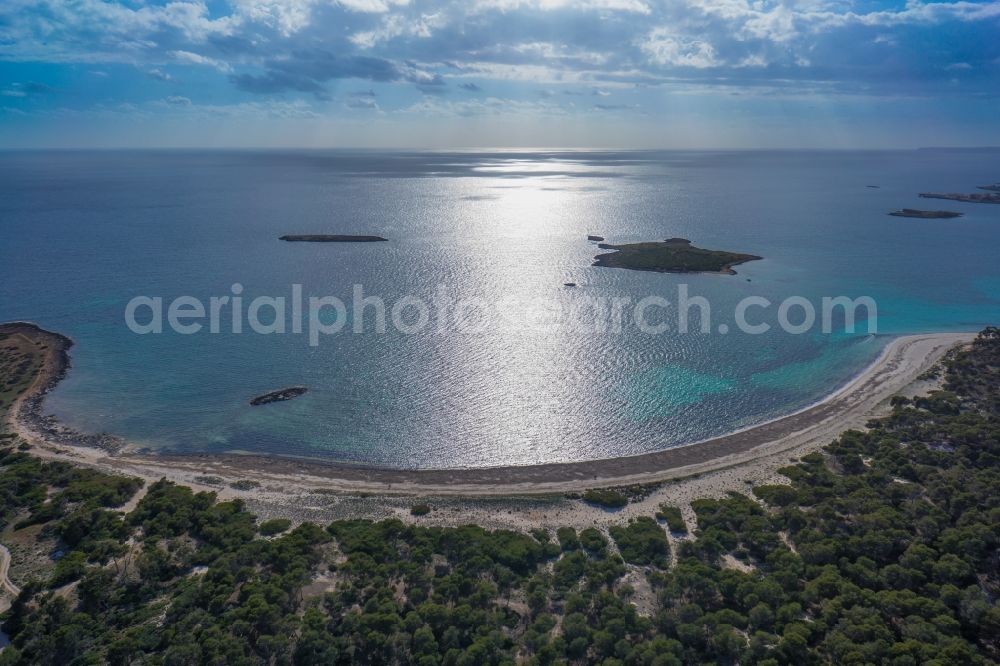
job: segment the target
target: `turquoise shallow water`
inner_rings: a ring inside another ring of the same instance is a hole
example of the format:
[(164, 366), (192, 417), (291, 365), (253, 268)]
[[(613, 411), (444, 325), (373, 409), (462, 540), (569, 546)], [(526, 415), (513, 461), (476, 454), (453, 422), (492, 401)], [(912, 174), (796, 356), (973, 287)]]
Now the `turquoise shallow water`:
[[(101, 152), (0, 154), (0, 320), (27, 319), (74, 337), (74, 370), (47, 401), (48, 409), (78, 429), (110, 431), (151, 447), (188, 451), (240, 451), (313, 456), (398, 467), (453, 467), (575, 460), (645, 452), (704, 439), (805, 406), (851, 379), (897, 333), (973, 329), (1000, 321), (1000, 207), (920, 200), (917, 191), (965, 191), (1000, 178), (1000, 151), (910, 151), (896, 152), (385, 153), (381, 152)], [(480, 332), (342, 333), (311, 347), (305, 335), (197, 334), (134, 335), (124, 324), (124, 306), (134, 296), (228, 295), (238, 281), (246, 297), (289, 295), (293, 283), (310, 295), (334, 295), (349, 301), (354, 283), (391, 304), (408, 295), (431, 300), (444, 289), (451, 298), (497, 302), (508, 321)], [(524, 326), (542, 296), (567, 309), (591, 297), (640, 299), (654, 294), (673, 300), (681, 283), (711, 303), (713, 333), (645, 335), (633, 328), (599, 332), (574, 325)], [(878, 335), (824, 333), (747, 335), (735, 331), (732, 311), (744, 297), (839, 297), (871, 296), (878, 304)], [(736, 276), (655, 274), (590, 267), (597, 250), (585, 235), (597, 233), (616, 243), (684, 236), (700, 246), (759, 254), (765, 260), (741, 265)], [(338, 245), (289, 244), (275, 240), (283, 233), (370, 233), (388, 236), (389, 243)], [(960, 220), (913, 220), (885, 215), (899, 207), (947, 207), (967, 213)], [(297, 383), (311, 387), (302, 399), (250, 409), (249, 397)], [(734, 329), (722, 336), (718, 322)]]

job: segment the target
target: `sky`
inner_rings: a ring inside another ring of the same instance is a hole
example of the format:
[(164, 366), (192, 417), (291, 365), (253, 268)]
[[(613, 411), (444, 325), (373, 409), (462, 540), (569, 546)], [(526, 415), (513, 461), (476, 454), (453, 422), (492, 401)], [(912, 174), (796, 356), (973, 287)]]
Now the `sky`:
[(3, 0), (0, 4), (0, 148), (283, 147), (461, 148), (490, 147), (666, 148), (893, 148), (1000, 145), (1000, 0), (940, 2), (879, 0), (284, 0)]

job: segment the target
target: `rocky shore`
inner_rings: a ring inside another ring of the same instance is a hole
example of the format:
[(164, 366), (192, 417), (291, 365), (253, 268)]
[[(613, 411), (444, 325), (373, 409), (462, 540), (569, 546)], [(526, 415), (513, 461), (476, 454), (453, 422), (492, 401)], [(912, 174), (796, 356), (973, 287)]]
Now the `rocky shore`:
[(66, 336), (46, 330), (34, 324), (26, 322), (0, 323), (0, 336), (21, 335), (34, 342), (45, 351), (38, 375), (27, 392), (12, 404), (9, 411), (9, 420), (50, 443), (67, 446), (80, 446), (96, 448), (112, 454), (120, 453), (125, 448), (126, 442), (120, 438), (106, 433), (86, 434), (63, 425), (55, 416), (42, 414), (44, 398), (67, 374), (71, 366), (69, 351), (73, 344), (72, 340)]

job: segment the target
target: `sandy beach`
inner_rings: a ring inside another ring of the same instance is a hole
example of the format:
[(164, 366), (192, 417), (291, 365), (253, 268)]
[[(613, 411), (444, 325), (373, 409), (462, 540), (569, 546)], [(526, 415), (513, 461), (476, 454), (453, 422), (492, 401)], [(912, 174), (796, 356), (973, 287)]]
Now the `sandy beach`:
[[(699, 497), (717, 497), (731, 491), (746, 492), (753, 484), (783, 482), (776, 470), (803, 455), (824, 446), (845, 430), (862, 427), (872, 418), (886, 413), (892, 395), (922, 393), (935, 387), (935, 380), (920, 379), (951, 348), (973, 340), (975, 333), (920, 334), (893, 339), (874, 362), (855, 379), (820, 402), (798, 412), (724, 436), (678, 448), (629, 457), (558, 464), (455, 470), (398, 470), (365, 468), (308, 460), (261, 456), (140, 454), (110, 438), (83, 436), (91, 446), (74, 445), (74, 435), (41, 416), (44, 396), (66, 373), (68, 339), (36, 328), (22, 330), (21, 334), (42, 336), (48, 346), (45, 362), (32, 387), (8, 409), (7, 427), (32, 445), (34, 454), (153, 480), (165, 478), (200, 489), (218, 492), (221, 498), (240, 497), (262, 516), (321, 521), (344, 517), (393, 517), (425, 523), (460, 524), (473, 522), (486, 526), (519, 528), (564, 525), (586, 526), (618, 522), (634, 515), (650, 515), (662, 501), (681, 506), (689, 522), (694, 518), (686, 504)], [(661, 483), (650, 495), (617, 511), (607, 511), (567, 498), (563, 494), (595, 487)], [(431, 514), (417, 519), (409, 516), (409, 507), (418, 497), (435, 507)], [(251, 480), (260, 485), (240, 491), (231, 487), (230, 482)], [(92, 446), (103, 441), (111, 451)]]

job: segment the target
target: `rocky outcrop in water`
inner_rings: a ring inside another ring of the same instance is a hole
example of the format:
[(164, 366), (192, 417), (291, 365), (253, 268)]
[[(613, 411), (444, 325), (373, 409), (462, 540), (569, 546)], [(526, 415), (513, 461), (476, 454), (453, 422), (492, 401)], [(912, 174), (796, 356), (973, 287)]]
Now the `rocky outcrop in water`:
[(291, 387), (263, 394), (250, 400), (250, 406), (260, 406), (276, 402), (287, 401), (305, 394), (309, 388), (298, 386), (300, 387)]

